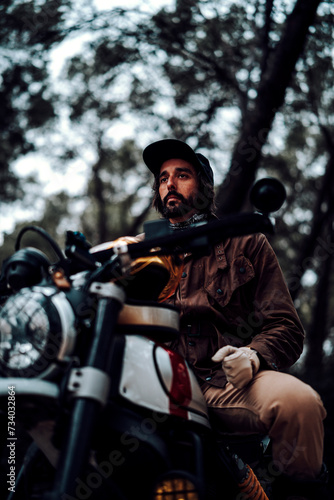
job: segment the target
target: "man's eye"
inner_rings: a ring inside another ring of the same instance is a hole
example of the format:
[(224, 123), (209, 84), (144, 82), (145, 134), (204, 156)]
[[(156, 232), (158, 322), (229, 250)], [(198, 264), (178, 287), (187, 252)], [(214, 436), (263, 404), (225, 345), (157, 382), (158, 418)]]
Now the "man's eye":
[(167, 180), (166, 176), (165, 178), (161, 178), (160, 180), (160, 184), (166, 182)]

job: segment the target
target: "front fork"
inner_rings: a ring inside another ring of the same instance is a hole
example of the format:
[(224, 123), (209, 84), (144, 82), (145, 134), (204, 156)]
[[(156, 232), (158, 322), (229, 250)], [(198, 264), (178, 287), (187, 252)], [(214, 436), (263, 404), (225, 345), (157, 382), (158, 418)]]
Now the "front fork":
[(98, 300), (92, 344), (85, 366), (72, 371), (69, 381), (68, 390), (72, 392), (73, 400), (67, 428), (67, 434), (62, 443), (53, 489), (45, 495), (43, 500), (63, 500), (73, 498), (76, 486), (76, 480), (85, 471), (85, 467), (88, 463), (91, 447), (91, 440), (97, 424), (101, 409), (106, 403), (112, 387), (116, 387), (120, 376), (122, 355), (124, 348), (124, 339), (115, 333), (119, 313), (125, 300), (125, 295), (122, 289), (112, 283), (92, 283), (90, 291), (98, 296)]

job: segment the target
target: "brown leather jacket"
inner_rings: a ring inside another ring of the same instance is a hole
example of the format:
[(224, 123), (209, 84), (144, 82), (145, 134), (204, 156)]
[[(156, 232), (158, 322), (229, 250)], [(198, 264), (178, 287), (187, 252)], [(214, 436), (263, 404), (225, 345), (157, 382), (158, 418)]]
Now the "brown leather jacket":
[(169, 345), (186, 358), (200, 381), (223, 387), (227, 382), (220, 363), (216, 364), (211, 361), (213, 354), (221, 347), (227, 344), (237, 346), (247, 345), (257, 351), (261, 360), (261, 368), (279, 370), (291, 366), (299, 357), (303, 349), (304, 331), (292, 301), (275, 254), (265, 236), (261, 234), (229, 239), (216, 245), (209, 256), (195, 258), (190, 255), (185, 256), (184, 268), (181, 280), (175, 294), (165, 301), (179, 308), (181, 317), (181, 336)]

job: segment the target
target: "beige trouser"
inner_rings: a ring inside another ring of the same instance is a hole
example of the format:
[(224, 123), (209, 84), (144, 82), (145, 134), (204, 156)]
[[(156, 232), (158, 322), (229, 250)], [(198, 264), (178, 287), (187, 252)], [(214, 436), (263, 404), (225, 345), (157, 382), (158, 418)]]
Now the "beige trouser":
[(311, 387), (293, 376), (283, 373), (265, 370), (258, 373), (251, 382), (243, 389), (235, 389), (229, 382), (224, 389), (207, 385), (202, 388), (211, 415), (213, 419), (224, 425), (222, 431), (240, 433), (261, 433), (269, 435), (272, 441), (273, 462), (277, 470), (281, 473), (302, 478), (315, 478), (322, 466), (324, 433), (323, 428), (323, 420), (327, 414), (319, 396)]

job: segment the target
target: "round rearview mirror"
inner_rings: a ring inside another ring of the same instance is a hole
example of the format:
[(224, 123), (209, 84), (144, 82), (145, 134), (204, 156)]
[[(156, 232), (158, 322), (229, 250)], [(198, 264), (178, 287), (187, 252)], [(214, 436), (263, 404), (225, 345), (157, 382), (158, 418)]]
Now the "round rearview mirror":
[(277, 179), (271, 177), (267, 177), (256, 181), (251, 189), (250, 194), (250, 200), (254, 207), (263, 213), (267, 213), (274, 212), (281, 208), (286, 198), (286, 191), (284, 185)]

